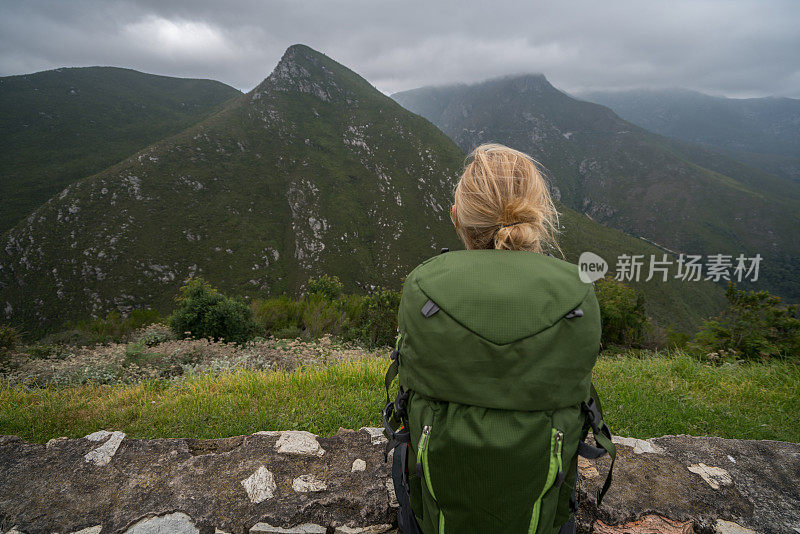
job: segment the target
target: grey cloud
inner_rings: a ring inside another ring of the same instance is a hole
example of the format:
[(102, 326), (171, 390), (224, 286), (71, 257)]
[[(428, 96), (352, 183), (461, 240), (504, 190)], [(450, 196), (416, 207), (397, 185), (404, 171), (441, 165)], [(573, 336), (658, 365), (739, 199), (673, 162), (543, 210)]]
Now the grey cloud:
[(268, 75), (286, 47), (300, 41), (356, 70), (386, 94), (427, 84), (468, 82), (511, 73), (542, 72), (558, 87), (568, 91), (646, 87), (683, 87), (732, 96), (782, 95), (800, 98), (800, 3), (795, 0), (677, 0), (669, 2), (617, 1), (492, 1), (385, 2), (374, 0), (245, 0), (224, 2), (201, 0), (160, 1), (144, 0), (78, 0), (70, 2), (28, 0), (0, 4), (0, 75), (10, 75), (64, 66), (117, 65), (160, 74), (217, 79), (247, 91)]

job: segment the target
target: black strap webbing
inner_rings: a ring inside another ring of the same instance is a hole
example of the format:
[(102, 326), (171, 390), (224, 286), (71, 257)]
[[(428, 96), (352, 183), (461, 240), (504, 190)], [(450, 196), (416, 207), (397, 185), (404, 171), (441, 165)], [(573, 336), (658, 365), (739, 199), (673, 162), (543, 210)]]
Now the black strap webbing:
[(611, 438), (611, 431), (607, 424), (603, 420), (602, 408), (597, 392), (593, 383), (591, 385), (591, 395), (588, 402), (583, 402), (581, 407), (593, 432), (594, 439), (598, 447), (594, 447), (588, 444), (584, 441), (579, 442), (578, 450), (578, 454), (586, 458), (593, 459), (601, 456), (608, 452), (611, 458), (611, 464), (605, 481), (602, 487), (598, 489), (596, 497), (596, 506), (600, 506), (604, 497), (610, 486), (612, 479), (612, 475), (614, 464), (616, 457), (616, 448)]

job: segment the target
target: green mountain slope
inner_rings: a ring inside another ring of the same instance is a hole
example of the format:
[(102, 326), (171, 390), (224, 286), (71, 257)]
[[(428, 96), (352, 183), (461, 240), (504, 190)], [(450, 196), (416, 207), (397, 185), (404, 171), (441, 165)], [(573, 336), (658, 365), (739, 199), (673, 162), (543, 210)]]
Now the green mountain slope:
[(461, 151), (431, 123), (407, 111), (347, 68), (302, 45), (289, 48), (272, 74), (251, 92), (229, 101), (220, 112), (180, 133), (155, 144), (104, 171), (67, 187), (6, 234), (0, 259), (0, 307), (10, 319), (33, 331), (48, 329), (61, 322), (116, 308), (124, 311), (141, 306), (168, 308), (180, 282), (191, 274), (202, 275), (226, 291), (240, 295), (294, 291), (314, 273), (338, 274), (350, 289), (384, 285), (398, 287), (401, 277), (440, 246), (456, 242), (445, 199), (450, 195), (463, 158)]
[(762, 98), (736, 99), (717, 97), (682, 89), (665, 90), (642, 90), (611, 92), (592, 92), (581, 94), (581, 98), (610, 107), (622, 118), (655, 133), (724, 150), (728, 155), (768, 172), (800, 181), (800, 100), (788, 98)]
[[(223, 110), (187, 130), (155, 144), (111, 168), (68, 187), (7, 233), (0, 255), (0, 307), (7, 319), (37, 333), (53, 329), (65, 320), (147, 306), (168, 310), (179, 283), (188, 275), (201, 275), (228, 293), (250, 296), (298, 291), (309, 276), (325, 273), (339, 276), (350, 290), (366, 290), (378, 285), (399, 288), (403, 276), (441, 247), (459, 248), (449, 217), (452, 191), (464, 161), (464, 153), (433, 124), (401, 107), (352, 71), (302, 44), (289, 48), (272, 74), (251, 92), (227, 103)], [(711, 283), (684, 284), (640, 284), (647, 294), (650, 312), (663, 323), (689, 329), (722, 306), (722, 291)], [(596, 223), (564, 206), (562, 243), (568, 258), (573, 261), (587, 249), (605, 255), (626, 253), (659, 254), (659, 248)]]
[(466, 151), (483, 142), (497, 141), (530, 153), (549, 169), (561, 200), (572, 208), (589, 215), (595, 220), (675, 251), (691, 254), (761, 255), (763, 259), (757, 287), (765, 287), (793, 300), (800, 300), (800, 281), (796, 275), (800, 267), (800, 241), (796, 238), (800, 224), (800, 204), (796, 190), (788, 181), (785, 195), (770, 187), (763, 189), (744, 167), (736, 177), (716, 172), (692, 161), (668, 139), (644, 130), (622, 119), (603, 106), (575, 99), (556, 89), (541, 74), (502, 78), (468, 86), (429, 87), (396, 94), (392, 97), (412, 111), (421, 111)]
[(106, 67), (65, 68), (32, 74), (0, 78), (0, 200), (0, 235), (57, 192), (76, 180), (100, 171), (158, 140), (178, 132), (205, 117), (223, 102), (242, 93), (222, 83), (209, 80), (184, 79), (152, 75), (126, 69)]

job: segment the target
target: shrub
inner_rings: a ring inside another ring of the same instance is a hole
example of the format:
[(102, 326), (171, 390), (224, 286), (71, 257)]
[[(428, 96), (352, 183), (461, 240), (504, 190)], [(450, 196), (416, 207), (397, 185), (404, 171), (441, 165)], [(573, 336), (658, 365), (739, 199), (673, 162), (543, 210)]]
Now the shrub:
[(133, 341), (143, 343), (149, 347), (173, 340), (174, 336), (169, 326), (159, 323), (150, 325), (139, 331), (135, 334)]
[(243, 342), (253, 337), (258, 329), (253, 317), (253, 313), (250, 307), (240, 300), (223, 295), (202, 278), (190, 278), (180, 289), (177, 297), (178, 307), (169, 318), (170, 327), (179, 338), (190, 336), (198, 338), (209, 338), (231, 342)]
[(328, 301), (336, 301), (343, 295), (343, 285), (338, 277), (325, 274), (317, 278), (309, 278), (306, 287), (308, 297), (319, 296)]
[(364, 297), (359, 307), (353, 306), (353, 310), (358, 310), (359, 316), (355, 317), (350, 329), (350, 337), (359, 341), (369, 347), (386, 346), (394, 345), (397, 334), (397, 318), (401, 294), (396, 291), (381, 288), (375, 292)]
[(255, 319), (265, 333), (272, 333), (274, 336), (276, 331), (287, 329), (297, 329), (299, 332), (302, 328), (302, 307), (300, 303), (292, 299), (286, 295), (282, 295), (278, 297), (261, 300), (257, 300), (252, 303)]
[(303, 337), (303, 330), (296, 326), (290, 326), (272, 331), (272, 335), (276, 338), (283, 339), (294, 339), (298, 338)]
[(600, 307), (602, 327), (602, 341), (604, 345), (642, 346), (651, 326), (645, 312), (645, 305), (644, 294), (636, 291), (623, 283), (607, 276), (595, 283), (595, 291)]
[(718, 317), (707, 319), (689, 346), (694, 355), (713, 362), (741, 359), (748, 360), (768, 360), (774, 358), (792, 358), (800, 359), (800, 321), (798, 317), (798, 305), (782, 305), (780, 297), (772, 295), (766, 291), (748, 291), (737, 290), (734, 283), (729, 283), (725, 293), (729, 304)]
[(309, 295), (303, 302), (302, 311), (302, 321), (308, 338), (315, 339), (327, 334), (338, 335), (347, 321), (346, 315), (342, 309), (341, 303), (338, 300), (334, 301), (328, 299), (328, 294), (320, 292)]
[[(125, 317), (116, 310), (109, 311), (105, 318), (101, 318), (80, 321), (73, 325), (65, 334), (78, 344), (103, 344), (113, 342), (120, 342), (136, 330), (148, 325), (159, 321), (161, 317), (158, 311), (149, 309), (136, 309)], [(60, 339), (65, 336), (51, 336), (53, 340)]]
[(368, 295), (345, 294), (340, 280), (334, 276), (323, 275), (318, 278), (310, 278), (306, 285), (306, 294), (297, 301), (285, 295), (253, 302), (252, 307), (257, 323), (266, 333), (278, 338), (295, 338), (316, 339), (327, 334), (358, 342), (369, 347), (393, 345), (395, 341), (400, 292), (382, 289)]

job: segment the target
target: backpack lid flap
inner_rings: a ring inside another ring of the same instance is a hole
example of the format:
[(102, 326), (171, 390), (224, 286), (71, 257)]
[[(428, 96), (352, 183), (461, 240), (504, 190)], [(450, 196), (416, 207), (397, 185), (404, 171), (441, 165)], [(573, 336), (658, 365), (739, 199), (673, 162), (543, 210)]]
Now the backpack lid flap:
[[(580, 280), (577, 266), (547, 255), (525, 251), (493, 250), (466, 250), (449, 252), (432, 258), (418, 267), (413, 274), (420, 289), (449, 316), (475, 334), (495, 344), (503, 345), (534, 335), (551, 326), (577, 307), (586, 297), (592, 286)], [(582, 320), (578, 317), (570, 320)]]

